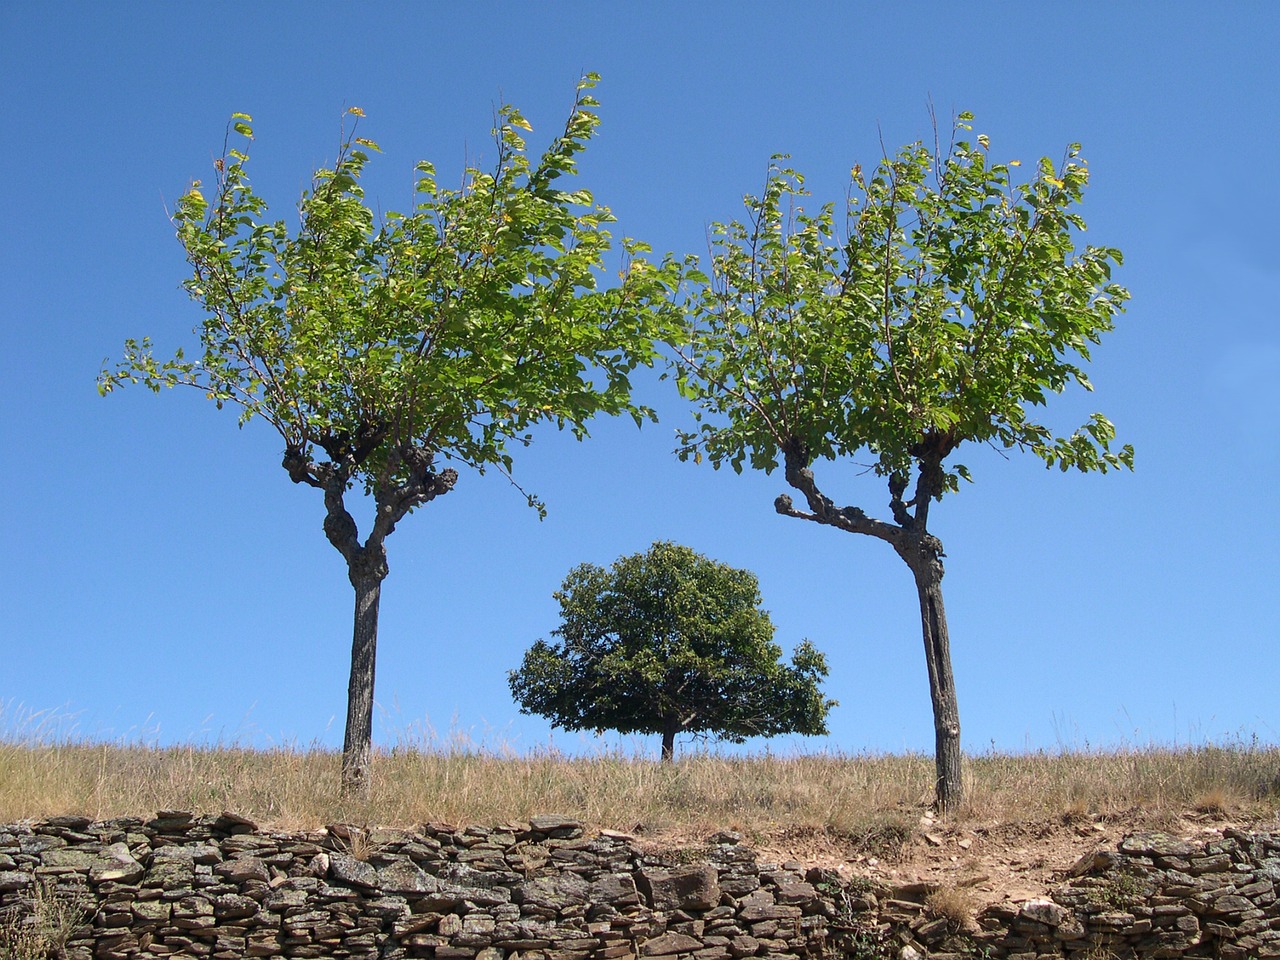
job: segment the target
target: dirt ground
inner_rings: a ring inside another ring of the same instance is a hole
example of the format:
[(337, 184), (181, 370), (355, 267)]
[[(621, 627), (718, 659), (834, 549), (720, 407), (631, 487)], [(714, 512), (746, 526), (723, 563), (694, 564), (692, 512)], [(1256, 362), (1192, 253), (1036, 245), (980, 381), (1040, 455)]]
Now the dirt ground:
[(970, 889), (976, 909), (1003, 900), (1021, 901), (1042, 896), (1064, 880), (1069, 869), (1081, 858), (1100, 849), (1114, 849), (1127, 834), (1143, 830), (1159, 830), (1200, 844), (1215, 838), (1231, 827), (1253, 830), (1280, 830), (1280, 817), (1256, 818), (1189, 812), (1177, 817), (1164, 817), (1154, 822), (1141, 816), (1078, 816), (1046, 821), (948, 823), (927, 813), (920, 816), (918, 825), (898, 846), (879, 844), (872, 850), (864, 843), (842, 842), (826, 836), (781, 833), (754, 844), (763, 862), (797, 861), (805, 865), (831, 868), (848, 877), (861, 877), (888, 887), (916, 893), (938, 888)]

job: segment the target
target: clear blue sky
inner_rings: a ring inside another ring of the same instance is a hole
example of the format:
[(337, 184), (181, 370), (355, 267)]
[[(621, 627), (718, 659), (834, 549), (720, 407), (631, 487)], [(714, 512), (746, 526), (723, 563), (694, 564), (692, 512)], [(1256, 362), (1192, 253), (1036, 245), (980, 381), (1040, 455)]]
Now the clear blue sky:
[[(363, 132), (383, 145), (366, 185), (385, 209), (404, 204), (413, 160), (432, 158), (445, 178), (485, 151), (495, 102), (518, 104), (542, 138), (563, 122), (580, 72), (601, 72), (602, 130), (584, 158), (582, 183), (656, 250), (704, 251), (706, 222), (735, 216), (774, 152), (789, 152), (820, 199), (839, 199), (849, 167), (928, 134), (928, 109), (973, 111), (996, 156), (1030, 161), (1080, 140), (1094, 177), (1083, 209), (1093, 242), (1122, 248), (1132, 303), (1091, 367), (1096, 393), (1062, 397), (1049, 416), (1065, 428), (1102, 409), (1138, 451), (1135, 474), (1081, 477), (986, 453), (967, 458), (977, 482), (930, 514), (949, 554), (946, 590), (966, 750), (1029, 749), (1280, 737), (1276, 543), (1280, 533), (1277, 284), (1280, 4), (1258, 3), (381, 3), (45, 3), (0, 5), (0, 74), (7, 144), (0, 156), (0, 452), (7, 482), (0, 557), (0, 727), (13, 731), (32, 711), (89, 737), (341, 744), (353, 600), (342, 561), (323, 538), (318, 492), (288, 482), (275, 433), (259, 423), (243, 430), (195, 393), (96, 395), (95, 374), (128, 336), (151, 335), (163, 349), (190, 342), (200, 313), (179, 287), (186, 268), (165, 211), (192, 178), (207, 177), (230, 112), (255, 116), (254, 181), (281, 214), (335, 148), (344, 105), (365, 109)], [(640, 384), (663, 418), (656, 427), (600, 422), (588, 444), (549, 432), (517, 462), (517, 477), (550, 505), (543, 523), (499, 477), (464, 475), (454, 492), (405, 519), (389, 542), (391, 575), (384, 586), (377, 689), (379, 741), (450, 728), (493, 746), (593, 750), (598, 743), (517, 714), (504, 679), (528, 645), (557, 625), (551, 592), (576, 562), (606, 563), (666, 538), (757, 573), (784, 648), (807, 636), (829, 655), (830, 739), (773, 741), (772, 749), (932, 750), (932, 728), (914, 592), (908, 571), (884, 544), (774, 515), (783, 480), (678, 463), (670, 453), (687, 413), (665, 383)], [(821, 466), (818, 478), (834, 499), (881, 511), (886, 492), (848, 466)]]

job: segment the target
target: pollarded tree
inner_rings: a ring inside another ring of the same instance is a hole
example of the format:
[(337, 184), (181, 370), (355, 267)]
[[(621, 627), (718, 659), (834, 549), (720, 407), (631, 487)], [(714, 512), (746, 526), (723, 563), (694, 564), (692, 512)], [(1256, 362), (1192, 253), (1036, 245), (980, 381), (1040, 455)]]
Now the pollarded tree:
[(772, 640), (774, 629), (767, 612), (761, 609), (758, 580), (750, 571), (732, 568), (674, 543), (658, 542), (645, 553), (622, 557), (606, 569), (587, 563), (574, 568), (554, 595), (560, 605), (562, 623), (553, 633), (561, 642), (537, 641), (526, 653), (521, 667), (508, 675), (512, 692), (523, 713), (543, 715), (559, 728), (661, 734), (663, 761), (672, 761), (676, 734), (707, 732), (737, 743), (748, 737), (784, 734), (825, 735), (827, 713), (836, 703), (823, 697), (817, 682), (828, 674), (824, 656), (806, 640), (795, 649), (790, 667), (779, 661), (783, 651)]
[[(385, 540), (408, 513), (453, 489), (459, 475), (450, 463), (511, 475), (511, 446), (529, 443), (529, 427), (548, 421), (583, 437), (588, 419), (598, 413), (653, 417), (630, 399), (629, 372), (653, 361), (653, 313), (643, 306), (657, 271), (637, 263), (613, 289), (597, 288), (613, 217), (586, 192), (560, 189), (598, 124), (590, 91), (596, 76), (581, 80), (566, 127), (534, 163), (520, 134), (532, 127), (514, 107), (503, 105), (497, 115), (494, 162), (489, 170), (467, 169), (461, 189), (442, 189), (429, 162), (419, 162), (412, 210), (376, 218), (359, 181), (375, 143), (347, 132), (333, 168), (318, 170), (300, 202), (298, 226), (266, 218), (266, 203), (249, 184), (245, 147), (227, 149), (216, 163), (212, 197), (206, 200), (197, 181), (177, 203), (173, 219), (193, 272), (184, 286), (204, 310), (200, 359), (156, 360), (147, 341), (127, 341), (123, 362), (100, 375), (100, 391), (139, 381), (149, 387), (194, 386), (218, 404), (239, 406), (241, 424), (260, 417), (281, 435), (289, 479), (320, 490), (325, 507), (324, 533), (345, 561), (355, 593), (355, 616), (342, 774), (345, 792), (367, 792), (380, 587), (388, 572)], [(347, 506), (348, 496), (371, 496), (375, 515), (363, 539)], [(236, 114), (233, 131), (246, 141), (253, 139), (248, 115)]]
[[(882, 160), (869, 177), (857, 166), (839, 228), (833, 204), (805, 213), (803, 178), (774, 162), (761, 197), (746, 197), (747, 221), (713, 225), (711, 270), (690, 272), (684, 335), (674, 343), (679, 389), (696, 404), (699, 430), (682, 435), (681, 457), (772, 471), (781, 463), (787, 483), (802, 494), (807, 511), (782, 494), (774, 504), (779, 513), (886, 541), (910, 568), (918, 594), (936, 734), (936, 800), (944, 810), (962, 802), (960, 729), (942, 590), (944, 548), (928, 527), (930, 507), (970, 475), (952, 456), (965, 442), (1025, 450), (1064, 470), (1101, 471), (1132, 466), (1132, 447), (1112, 452), (1114, 428), (1100, 413), (1066, 437), (1034, 419), (1032, 409), (1073, 383), (1091, 390), (1082, 365), (1129, 295), (1110, 278), (1122, 255), (1112, 248), (1077, 245), (1085, 224), (1076, 211), (1089, 175), (1074, 143), (1059, 166), (1043, 158), (1028, 181), (1016, 183), (1010, 164), (988, 162), (988, 137), (966, 139), (971, 115), (961, 114), (950, 147), (932, 151), (918, 143)], [(864, 451), (888, 486), (889, 519), (874, 518), (856, 506), (838, 506), (817, 486), (813, 463), (851, 457)]]

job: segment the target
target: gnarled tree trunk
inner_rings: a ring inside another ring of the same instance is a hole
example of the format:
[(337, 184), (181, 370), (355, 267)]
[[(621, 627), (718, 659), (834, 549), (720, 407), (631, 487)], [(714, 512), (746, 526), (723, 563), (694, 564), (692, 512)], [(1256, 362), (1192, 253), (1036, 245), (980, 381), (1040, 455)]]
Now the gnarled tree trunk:
[[(369, 793), (377, 633), (381, 583), (388, 574), (385, 540), (408, 511), (450, 491), (457, 481), (457, 472), (450, 468), (435, 474), (431, 451), (406, 443), (393, 449), (385, 480), (375, 491), (376, 510), (373, 528), (362, 545), (356, 524), (343, 503), (348, 484), (360, 460), (368, 455), (382, 435), (380, 426), (370, 424), (359, 435), (366, 438), (356, 449), (334, 437), (321, 444), (335, 458), (329, 462), (313, 462), (302, 446), (288, 446), (282, 463), (293, 481), (322, 489), (326, 508), (323, 532), (347, 563), (349, 579), (355, 589), (355, 609), (341, 780), (342, 795), (366, 800)], [(390, 479), (397, 467), (407, 467), (408, 477), (398, 484)]]

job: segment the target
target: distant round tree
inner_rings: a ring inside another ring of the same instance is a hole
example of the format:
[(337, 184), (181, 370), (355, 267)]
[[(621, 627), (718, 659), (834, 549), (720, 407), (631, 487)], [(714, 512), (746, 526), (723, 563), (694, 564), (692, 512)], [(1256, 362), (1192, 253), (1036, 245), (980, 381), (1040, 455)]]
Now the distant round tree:
[(509, 673), (510, 688), (522, 712), (544, 716), (559, 728), (661, 734), (663, 761), (671, 761), (677, 733), (712, 733), (732, 742), (787, 733), (826, 735), (826, 715), (837, 702), (824, 698), (817, 683), (828, 674), (824, 655), (806, 640), (796, 648), (789, 667), (781, 662), (782, 649), (771, 641), (775, 630), (761, 602), (756, 575), (709, 559), (684, 546), (658, 541), (645, 553), (621, 557), (607, 570), (589, 563), (573, 568), (554, 597), (560, 603), (562, 623), (552, 634), (561, 640), (555, 644), (539, 639), (526, 653), (520, 668)]

